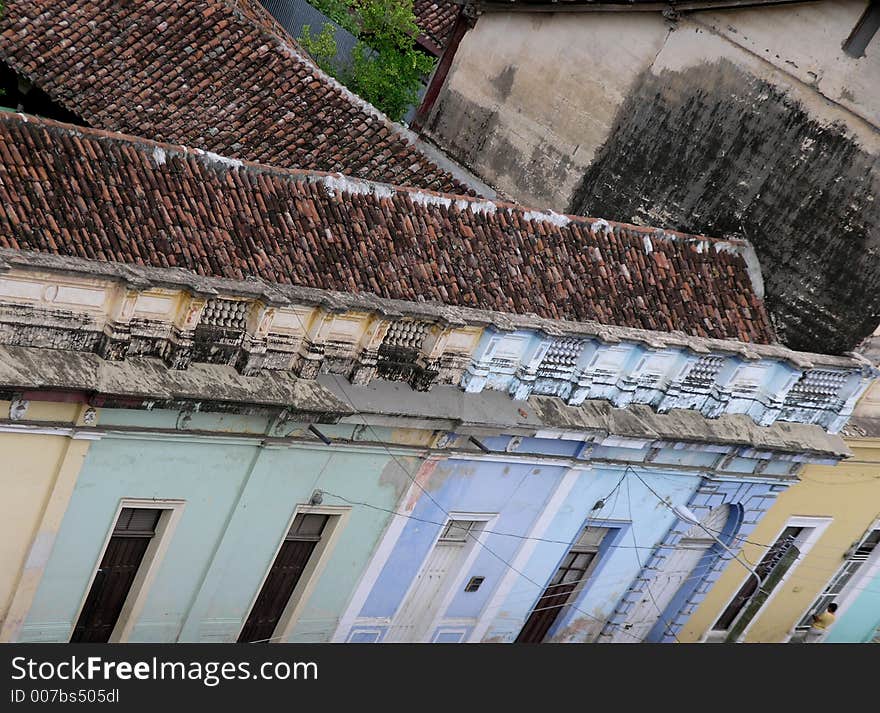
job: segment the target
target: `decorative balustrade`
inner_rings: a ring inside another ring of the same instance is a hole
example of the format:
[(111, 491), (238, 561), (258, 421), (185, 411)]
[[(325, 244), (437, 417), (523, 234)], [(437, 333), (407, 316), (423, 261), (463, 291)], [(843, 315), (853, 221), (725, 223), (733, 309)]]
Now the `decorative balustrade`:
[(780, 421), (814, 424), (834, 433), (841, 428), (876, 371), (858, 358), (803, 354), (775, 346), (763, 346), (583, 323), (564, 322), (443, 306), (435, 303), (411, 303), (250, 281), (205, 279), (183, 272), (0, 251), (0, 321), (0, 343), (95, 352), (110, 360), (144, 356), (158, 357), (174, 368), (185, 369), (193, 361), (230, 365), (246, 376), (264, 370), (287, 370), (308, 380), (322, 373), (337, 373), (362, 386), (376, 379), (402, 381), (419, 391), (438, 383), (459, 385), (466, 391), (500, 390), (521, 401), (534, 394), (556, 396), (571, 406), (602, 399), (619, 408), (642, 403), (661, 413), (676, 409), (696, 410), (709, 419), (726, 414), (746, 414), (761, 426)]
[(853, 359), (849, 365), (842, 364), (837, 368), (804, 368), (784, 359), (731, 353), (702, 354), (686, 347), (652, 347), (635, 341), (610, 343), (597, 339), (550, 336), (537, 331), (501, 332), (488, 328), (460, 383), (466, 391), (475, 393), (487, 389), (508, 391), (514, 399), (525, 399), (533, 394), (557, 396), (570, 405), (578, 405), (589, 399), (607, 400), (620, 409), (632, 404), (645, 404), (662, 413), (675, 409), (695, 409), (710, 419), (726, 414), (746, 414), (761, 425), (769, 425), (778, 420), (815, 424), (835, 433), (843, 426), (873, 373), (871, 369)]

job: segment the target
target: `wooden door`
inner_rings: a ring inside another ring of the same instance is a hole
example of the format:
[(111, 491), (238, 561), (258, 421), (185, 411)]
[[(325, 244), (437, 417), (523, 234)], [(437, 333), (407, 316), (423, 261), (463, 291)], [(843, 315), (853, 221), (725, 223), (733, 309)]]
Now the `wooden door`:
[(389, 642), (421, 642), (425, 640), (453, 583), (457, 578), (473, 547), (474, 540), (485, 524), (480, 521), (453, 520), (447, 522), (439, 538), (407, 596), (397, 613), (384, 641)]
[(581, 590), (595, 562), (599, 547), (607, 532), (606, 528), (588, 527), (581, 531), (579, 537), (565, 557), (535, 605), (516, 639), (514, 643), (537, 643), (542, 642), (565, 606), (570, 600), (574, 592)]
[(75, 642), (107, 643), (110, 638), (155, 530), (161, 510), (133, 508), (123, 508), (95, 576), (70, 640)]
[(272, 638), (278, 623), (318, 543), (328, 517), (324, 515), (306, 514), (297, 516), (275, 559), (238, 639), (240, 643), (248, 642), (252, 643), (265, 642)]
[(436, 616), (446, 589), (447, 578), (450, 573), (456, 573), (462, 555), (466, 554), (466, 546), (453, 543), (438, 543), (430, 554), (429, 559), (419, 576), (412, 590), (395, 618), (394, 622), (385, 641), (416, 642), (421, 641), (422, 633), (428, 629)]
[(539, 643), (544, 639), (574, 590), (582, 582), (595, 555), (591, 553), (568, 552), (563, 562), (537, 602), (516, 639), (515, 643)]

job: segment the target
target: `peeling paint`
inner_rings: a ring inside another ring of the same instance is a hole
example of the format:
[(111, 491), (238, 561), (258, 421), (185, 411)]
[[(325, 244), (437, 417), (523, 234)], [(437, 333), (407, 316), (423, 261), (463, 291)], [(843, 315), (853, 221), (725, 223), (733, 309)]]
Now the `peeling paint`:
[(412, 512), (419, 500), (431, 479), (440, 462), (435, 459), (429, 459), (422, 464), (415, 476), (414, 481), (414, 487), (411, 489), (410, 494), (403, 508), (403, 512)]
[(564, 227), (571, 223), (571, 219), (569, 217), (550, 211), (545, 212), (541, 211), (527, 210), (522, 215), (527, 220), (537, 222), (544, 222), (549, 223), (558, 227)]

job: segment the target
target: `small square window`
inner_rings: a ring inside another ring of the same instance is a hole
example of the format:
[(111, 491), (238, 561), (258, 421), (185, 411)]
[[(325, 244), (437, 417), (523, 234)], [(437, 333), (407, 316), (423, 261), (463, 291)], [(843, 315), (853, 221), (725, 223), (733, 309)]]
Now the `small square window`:
[(298, 514), (292, 524), (288, 534), (287, 539), (318, 540), (330, 516), (320, 514), (309, 514)]
[(586, 549), (593, 549), (599, 547), (607, 531), (607, 528), (590, 527), (586, 527), (581, 533), (571, 549), (575, 550)]
[(465, 588), (464, 592), (476, 592), (479, 588), (483, 582), (485, 578), (481, 576), (475, 576), (470, 579)]
[(439, 539), (444, 542), (465, 542), (476, 524), (474, 521), (454, 520), (450, 520), (447, 524)]

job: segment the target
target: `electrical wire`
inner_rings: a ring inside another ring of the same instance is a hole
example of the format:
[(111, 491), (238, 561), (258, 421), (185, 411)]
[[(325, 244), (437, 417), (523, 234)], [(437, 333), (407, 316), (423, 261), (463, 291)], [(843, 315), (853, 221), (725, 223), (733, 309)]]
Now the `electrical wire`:
[[(391, 458), (396, 462), (398, 466), (411, 481), (434, 505), (438, 509), (451, 519), (451, 515), (418, 481), (400, 461), (383, 440), (379, 438), (374, 429), (367, 421), (361, 411), (354, 406), (354, 403), (341, 383), (338, 375), (333, 375), (338, 387), (356, 415), (360, 417), (364, 426), (370, 430), (377, 442), (379, 442)], [(476, 536), (469, 530), (466, 534), (479, 546), (497, 559), (509, 569), (542, 591), (546, 591), (544, 587), (513, 566), (510, 562), (507, 561), (486, 545)], [(621, 479), (611, 492), (615, 494), (615, 500), (613, 510), (616, 510), (618, 496), (620, 483), (625, 479), (628, 471), (631, 471), (648, 490), (662, 503), (671, 509), (667, 501), (660, 496), (656, 491), (647, 484), (631, 466), (626, 465)], [(614, 625), (604, 621), (582, 610), (573, 604), (568, 604), (568, 606), (590, 618), (606, 626), (616, 627), (624, 631), (620, 625)], [(641, 563), (638, 553), (639, 546), (635, 540), (634, 531), (633, 533), (633, 547), (641, 570)], [(657, 606), (649, 587), (645, 586), (661, 618), (662, 614)], [(629, 498), (629, 483), (627, 479), (628, 501), (628, 506), (630, 513), (630, 520), (632, 519), (631, 512), (631, 501)], [(307, 333), (305, 325), (297, 313), (297, 317), (304, 332)], [(543, 539), (541, 538), (530, 538), (523, 536), (516, 536), (521, 539)], [(603, 498), (603, 504), (599, 511), (603, 510), (607, 501)], [(761, 543), (750, 543), (763, 547), (769, 547)], [(322, 472), (316, 481), (317, 484), (323, 472), (322, 468)], [(746, 567), (753, 574), (753, 568)], [(759, 581), (758, 591), (762, 591)], [(330, 458), (325, 464), (325, 469), (329, 462)], [(507, 532), (507, 536), (515, 536)], [(638, 641), (637, 637), (629, 636)], [(668, 622), (664, 622), (667, 626), (669, 628)], [(505, 533), (497, 533), (503, 536)]]
[[(337, 386), (356, 415), (359, 416), (364, 426), (370, 430), (374, 437), (410, 480), (415, 485), (428, 497), (435, 506), (445, 514), (447, 518), (451, 518), (450, 513), (412, 476), (407, 468), (403, 466), (398, 458), (376, 433), (374, 428), (369, 424), (363, 414), (355, 405), (340, 381), (339, 376), (334, 374), (333, 376)], [(467, 536), (471, 537), (475, 543), (501, 561), (504, 565), (524, 579), (543, 591), (542, 586), (520, 571), (489, 548), (468, 530)], [(572, 608), (587, 617), (605, 625), (604, 621), (584, 611), (572, 603)], [(304, 334), (308, 332), (300, 316), (294, 311)]]
[[(448, 524), (448, 522), (444, 522), (422, 518), (368, 503), (350, 499), (322, 488), (323, 494), (339, 499), (352, 505), (362, 506), (419, 522), (440, 526)], [(571, 541), (537, 537), (484, 529), (483, 534), (514, 538), (520, 540), (533, 541), (554, 544), (571, 545)], [(633, 549), (633, 546), (625, 545), (608, 545), (607, 549)], [(656, 549), (648, 546), (643, 546), (638, 549), (652, 550)]]
[[(811, 547), (810, 552), (819, 549), (825, 549), (834, 552), (835, 555), (824, 556), (819, 554), (811, 554), (811, 557), (817, 559), (824, 559), (836, 561), (841, 561), (843, 552), (839, 546), (829, 545), (824, 545), (817, 543)], [(733, 535), (731, 539), (731, 544), (735, 542), (745, 543), (766, 549), (772, 548), (773, 544), (760, 543), (739, 535)], [(644, 482), (630, 465), (624, 467), (632, 470), (660, 502), (668, 506), (667, 501), (660, 496)], [(720, 536), (724, 532), (702, 525), (701, 528), (715, 535)], [(859, 543), (871, 531), (877, 528), (871, 528), (871, 530), (867, 530), (858, 541)], [(872, 518), (871, 523), (877, 520), (876, 516)]]
[[(633, 544), (636, 548), (634, 552), (636, 558), (639, 566), (639, 573), (643, 572), (643, 566), (638, 553), (638, 545), (636, 540), (635, 527), (635, 523), (632, 516), (632, 503), (629, 479), (627, 477), (626, 482), (627, 508), (630, 522), (630, 532), (632, 536)], [(645, 582), (645, 589), (660, 619), (666, 627), (666, 633), (671, 633), (677, 644), (681, 643), (669, 622), (666, 620), (653, 595), (650, 588), (650, 583), (647, 579)], [(625, 470), (623, 474), (627, 475), (629, 472)]]
[[(362, 501), (354, 500), (322, 488), (322, 493), (341, 500), (352, 505), (361, 506), (432, 525), (443, 526), (445, 522), (409, 515), (393, 509), (387, 508)], [(486, 529), (483, 533), (529, 541), (533, 541), (554, 544), (571, 545), (570, 541), (552, 539)], [(611, 545), (606, 545), (605, 549), (636, 549), (653, 551), (658, 548), (674, 550), (675, 546), (668, 546), (661, 543), (655, 546)], [(598, 515), (589, 514), (586, 521), (586, 526), (591, 526), (595, 523), (603, 521)], [(803, 564), (799, 566), (824, 572), (829, 568)], [(826, 557), (811, 554), (811, 557), (815, 557), (837, 561), (843, 561), (841, 557)], [(591, 512), (600, 514), (607, 504)], [(754, 566), (743, 553), (739, 553), (750, 565)], [(720, 531), (712, 530), (712, 528), (705, 528), (719, 535)], [(773, 545), (759, 545), (768, 549)], [(724, 559), (733, 559), (728, 553)], [(604, 499), (608, 498), (615, 491), (613, 490)], [(812, 553), (815, 546), (809, 551)]]
[[(814, 583), (826, 584), (836, 575), (836, 571), (831, 574), (827, 579), (817, 579), (794, 574), (796, 570), (807, 569), (828, 573), (828, 568), (812, 566), (802, 562), (792, 569), (792, 577), (797, 576), (798, 581), (807, 581)], [(635, 470), (629, 466), (627, 466), (633, 473), (654, 495), (661, 503), (668, 505), (665, 499), (664, 499), (643, 480)], [(750, 562), (741, 551), (738, 555), (734, 555), (734, 558), (743, 557), (750, 566), (754, 569), (757, 565)], [(773, 545), (765, 545), (761, 543), (755, 543), (748, 540), (742, 540), (768, 549), (773, 548)], [(710, 528), (703, 528), (718, 535), (722, 532)], [(854, 589), (850, 591), (874, 591), (869, 589)], [(760, 587), (757, 590), (769, 595), (769, 593), (764, 589)], [(845, 561), (843, 558), (839, 557), (835, 561)]]
[[(496, 620), (522, 621), (522, 616), (504, 616), (497, 613), (501, 608), (509, 606), (513, 603), (520, 603), (526, 601), (534, 601), (533, 597), (529, 595), (528, 600), (508, 597), (504, 600), (491, 609), (484, 610), (483, 615), (490, 615)], [(664, 576), (669, 576), (677, 574), (689, 574), (693, 575), (677, 581), (678, 588), (688, 582), (703, 580), (713, 567), (710, 565), (705, 568), (706, 572), (694, 575), (698, 568), (687, 570), (662, 571)], [(388, 512), (395, 512), (365, 503), (360, 503), (326, 491), (322, 491), (329, 496), (334, 497), (354, 505), (360, 505), (370, 507)], [(851, 594), (865, 592), (880, 595), (880, 591), (872, 589), (868, 586), (857, 586), (848, 587), (846, 591)], [(565, 603), (531, 609), (528, 615), (537, 612), (564, 608), (570, 606), (567, 602)], [(545, 592), (555, 587), (575, 585), (588, 581), (590, 577), (569, 582), (545, 586)], [(395, 513), (403, 517), (439, 526), (446, 524), (400, 513)], [(315, 618), (301, 619), (300, 622), (329, 622), (338, 621), (338, 617), (327, 617), (325, 618)], [(808, 581), (825, 586), (830, 580), (809, 579), (798, 575), (798, 581)], [(645, 586), (655, 608), (662, 618), (659, 608), (648, 585)], [(248, 643), (263, 643), (284, 638), (284, 635), (255, 641)], [(727, 553), (720, 553), (719, 558), (723, 561), (729, 561), (734, 558)], [(547, 542), (569, 545), (568, 541), (543, 540)], [(667, 621), (663, 620), (669, 632), (678, 640)], [(630, 577), (622, 578), (618, 581), (625, 584), (632, 581)], [(484, 529), (485, 534), (497, 534), (502, 536), (506, 533), (493, 533)], [(642, 549), (655, 549), (653, 548), (636, 546), (635, 550)], [(542, 539), (540, 538), (527, 538), (523, 536), (517, 536), (521, 539)], [(638, 568), (643, 568), (640, 559)], [(628, 635), (632, 638), (639, 640), (636, 636)], [(607, 577), (602, 582), (608, 584)], [(611, 625), (620, 628), (624, 628), (620, 625)], [(817, 596), (822, 596), (820, 591)]]
[[(365, 507), (389, 513), (401, 517), (438, 526), (444, 526), (445, 522), (423, 518), (364, 502), (350, 499), (335, 493), (324, 490), (325, 494), (351, 504)], [(489, 530), (483, 530), (484, 534), (515, 538), (523, 540), (530, 540), (553, 544), (570, 545), (569, 541), (541, 538)], [(626, 468), (623, 474), (614, 487), (607, 495), (599, 499), (604, 502), (597, 512), (600, 514), (607, 505), (607, 501), (611, 495), (616, 493), (626, 477), (627, 473)], [(607, 549), (643, 549), (652, 551), (664, 545), (660, 544), (656, 547), (617, 544), (619, 545), (606, 545)], [(691, 581), (701, 580), (713, 569), (709, 567), (705, 573), (679, 580), (679, 586)], [(809, 578), (799, 575), (798, 580), (825, 585), (830, 580), (824, 579)], [(665, 571), (664, 575), (668, 576), (678, 574), (692, 574), (694, 570), (678, 570), (676, 571)], [(729, 562), (735, 558), (729, 553), (723, 552), (718, 555), (720, 561)], [(508, 598), (496, 606), (500, 609), (514, 601)], [(598, 520), (597, 515), (590, 515), (587, 519), (587, 525)], [(860, 591), (875, 592), (869, 588), (860, 587), (850, 591)], [(827, 568), (813, 567), (816, 571), (828, 572)], [(589, 577), (579, 580), (572, 583), (578, 584), (588, 581)], [(632, 578), (620, 579), (623, 584), (630, 582)], [(798, 570), (808, 566), (802, 563), (798, 566)], [(569, 605), (568, 604), (556, 605), (562, 608)], [(547, 585), (548, 588), (559, 585)], [(677, 549), (672, 546), (666, 549)], [(633, 473), (638, 477), (638, 473)], [(607, 584), (607, 579), (603, 580)], [(743, 553), (739, 554), (744, 557)]]
[[(343, 496), (324, 490), (325, 494), (353, 505), (358, 505), (385, 512), (416, 521), (443, 527), (447, 523), (415, 516), (363, 502), (352, 500)], [(556, 540), (520, 535), (489, 530), (483, 530), (483, 534), (511, 537), (523, 540), (530, 540), (553, 544), (570, 545), (570, 541)], [(600, 513), (607, 505), (607, 500), (619, 487), (626, 477), (628, 471), (624, 470), (624, 474), (618, 481), (614, 488), (602, 500), (603, 504), (598, 511), (590, 511)], [(658, 547), (641, 546), (635, 545), (606, 545), (607, 549), (643, 549), (653, 551)], [(691, 576), (678, 581), (679, 586), (691, 581), (701, 580), (713, 570), (710, 565), (705, 573)], [(822, 579), (810, 578), (798, 573), (797, 580), (826, 585), (830, 579)], [(728, 562), (735, 559), (730, 553), (722, 552), (717, 556), (721, 562)], [(686, 570), (664, 571), (665, 577), (677, 574), (692, 574), (694, 570)], [(858, 592), (863, 591), (880, 594), (867, 587), (858, 587), (849, 591)], [(499, 609), (517, 600), (508, 598), (497, 605)], [(591, 578), (587, 577), (567, 584), (579, 584)], [(812, 567), (811, 569), (828, 573), (827, 568)], [(625, 584), (631, 582), (631, 578), (621, 579), (618, 583)], [(588, 526), (591, 521), (596, 521), (596, 517), (591, 515), (588, 519)], [(798, 565), (798, 571), (808, 566), (802, 563)], [(547, 589), (561, 585), (547, 585)], [(556, 605), (563, 608), (569, 604)], [(672, 546), (665, 549), (677, 549)], [(608, 583), (607, 579), (603, 579), (603, 583)], [(639, 562), (640, 570), (643, 565)], [(743, 553), (739, 555), (745, 557)]]
[[(763, 588), (763, 578), (756, 571), (754, 566), (740, 559), (739, 554), (731, 552), (733, 556), (743, 567), (747, 569), (751, 576), (755, 577), (757, 581), (757, 586), (755, 592), (761, 592), (769, 596), (771, 593)], [(666, 499), (662, 498), (653, 488), (644, 481), (634, 468), (628, 465), (625, 467), (631, 471), (646, 488), (664, 505), (674, 513), (675, 511)], [(698, 526), (711, 533), (711, 531), (699, 524)]]
[[(395, 454), (380, 439), (373, 428), (366, 420), (361, 412), (354, 406), (345, 389), (340, 383), (338, 375), (333, 375), (340, 390), (356, 414), (360, 417), (364, 424), (371, 432), (376, 440), (381, 443), (385, 449), (412, 482), (448, 518), (452, 519), (451, 514), (418, 482), (400, 462)], [(482, 541), (469, 530), (465, 534), (488, 553), (497, 559), (509, 569), (543, 592), (543, 586), (515, 567), (482, 542)], [(607, 622), (577, 607), (573, 602), (568, 605), (576, 611), (604, 626)]]
[[(668, 505), (667, 501), (664, 499), (639, 476), (631, 465), (627, 464), (623, 468), (623, 473), (616, 485), (602, 500), (603, 504), (599, 511), (600, 513), (607, 504), (607, 500), (614, 494), (615, 500), (610, 510), (615, 511), (617, 504), (618, 490), (627, 475), (627, 471), (632, 471), (639, 479), (663, 505)], [(391, 453), (386, 444), (378, 436), (371, 426), (364, 421), (363, 426), (371, 431), (372, 435), (396, 462), (409, 478), (415, 482), (411, 474), (392, 452)], [(837, 554), (825, 557), (814, 552), (811, 557), (815, 559), (827, 559), (836, 561), (840, 561), (840, 548), (833, 546), (828, 546), (818, 543), (811, 548), (811, 552), (820, 548), (825, 548)], [(734, 535), (731, 540), (731, 543), (735, 542), (746, 543), (766, 549), (769, 549), (774, 545), (757, 542), (740, 535)], [(349, 398), (340, 383), (338, 375), (333, 374), (334, 378), (351, 406), (363, 420), (363, 414), (359, 412)], [(494, 533), (497, 534), (502, 534), (509, 537), (519, 537), (522, 539), (531, 539), (541, 541), (558, 543), (560, 541), (544, 540), (540, 538), (531, 538), (524, 536), (518, 536), (511, 533)], [(722, 531), (703, 526), (700, 527), (716, 535), (721, 535)], [(443, 508), (423, 489), (422, 490), (442, 512)], [(672, 480), (660, 474), (653, 473), (652, 477), (659, 477), (665, 480)], [(321, 476), (329, 463), (325, 463), (321, 473), (316, 481), (316, 485)], [(753, 568), (755, 565), (748, 561), (744, 554), (740, 554)], [(398, 515), (402, 514), (392, 510), (385, 511)], [(369, 507), (376, 507), (365, 503), (357, 503)], [(589, 514), (587, 518), (588, 523), (593, 516)], [(643, 547), (640, 549), (654, 549), (649, 547)], [(821, 571), (823, 568), (812, 567)], [(431, 524), (435, 524), (431, 520)]]

